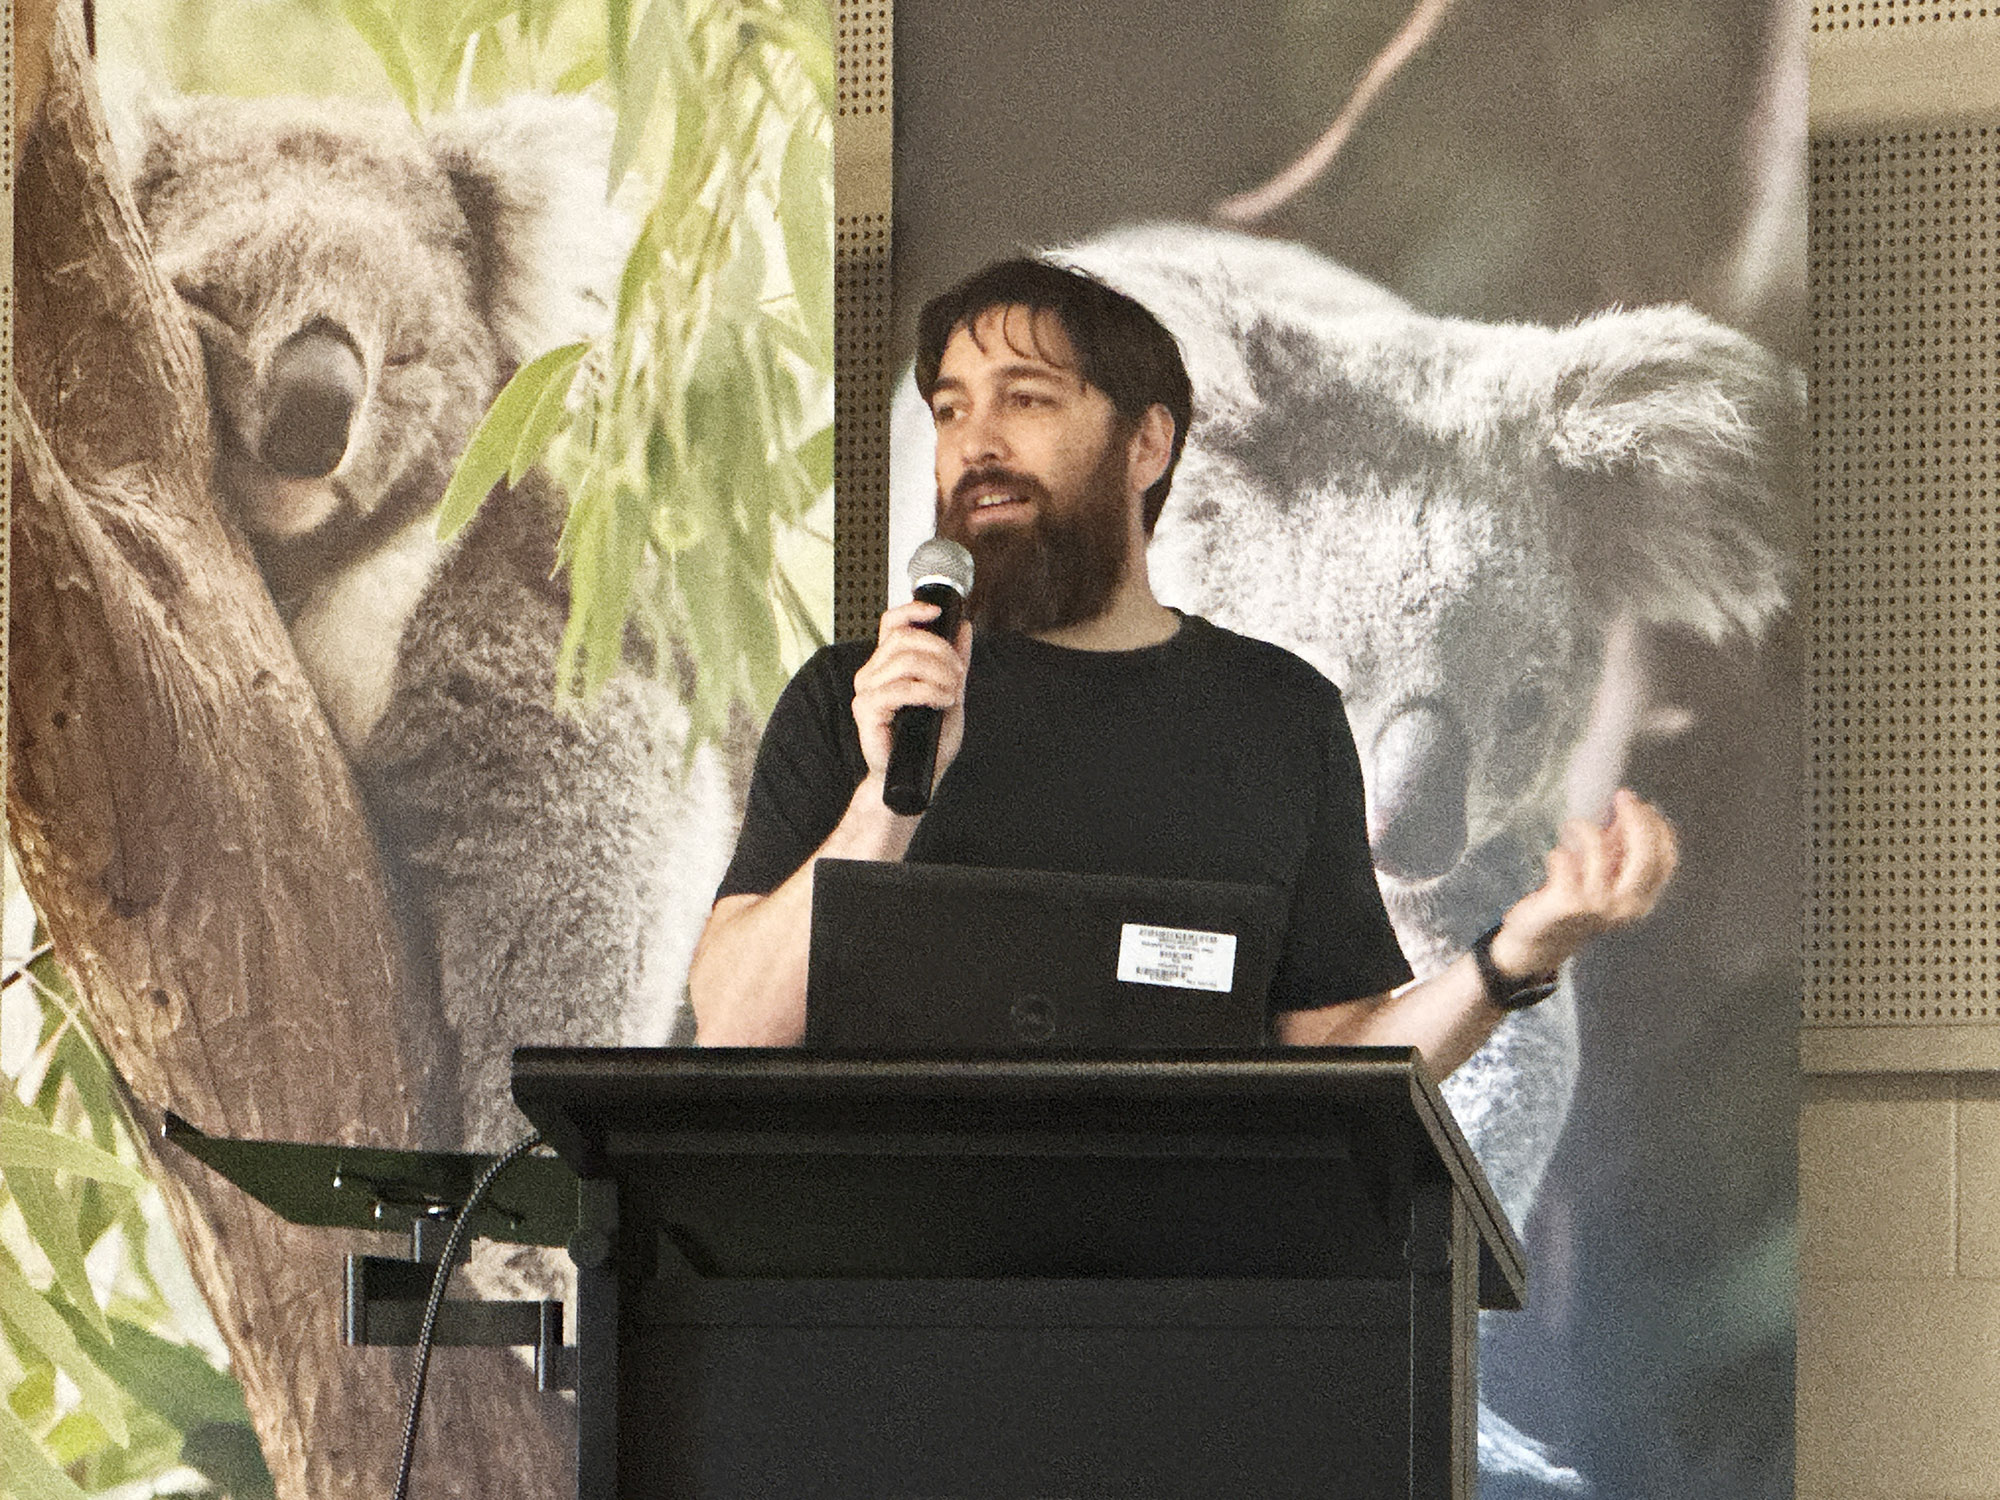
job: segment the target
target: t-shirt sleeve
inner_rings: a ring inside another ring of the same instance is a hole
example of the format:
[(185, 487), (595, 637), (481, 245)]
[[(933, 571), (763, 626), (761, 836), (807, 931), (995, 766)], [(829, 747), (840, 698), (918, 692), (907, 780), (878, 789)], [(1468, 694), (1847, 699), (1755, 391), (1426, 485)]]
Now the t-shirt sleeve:
[(768, 721), (756, 756), (745, 812), (735, 852), (715, 897), (769, 893), (797, 871), (834, 830), (866, 771), (852, 717), (854, 652), (834, 646), (822, 649), (794, 677), (782, 693)]
[(1271, 989), (1272, 1011), (1311, 1009), (1382, 993), (1414, 977), (1401, 950), (1377, 884), (1367, 840), (1364, 784), (1360, 764), (1346, 717), (1335, 690), (1326, 736), (1324, 780), (1308, 842), (1294, 888), (1286, 939)]

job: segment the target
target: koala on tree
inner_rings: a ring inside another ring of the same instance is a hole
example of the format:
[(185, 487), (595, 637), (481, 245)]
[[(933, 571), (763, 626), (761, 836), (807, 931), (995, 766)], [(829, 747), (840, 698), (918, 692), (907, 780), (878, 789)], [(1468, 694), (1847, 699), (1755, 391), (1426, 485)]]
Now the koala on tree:
[[(1148, 224), (1049, 254), (1137, 297), (1181, 340), (1196, 393), (1196, 421), (1148, 556), (1160, 598), (1294, 650), (1341, 686), (1366, 776), (1371, 850), (1403, 948), (1421, 976), (1442, 967), (1542, 877), (1542, 860), (1568, 812), (1602, 812), (1630, 730), (1608, 662), (1635, 622), (1688, 625), (1713, 638), (1761, 630), (1784, 604), (1795, 553), (1790, 467), (1804, 415), (1801, 377), (1752, 341), (1684, 307), (1605, 312), (1562, 329), (1435, 318), (1306, 248), (1223, 230)], [(1569, 1107), (1578, 1062), (1574, 996), (1567, 983), (1556, 998), (1511, 1020), (1445, 1087), (1513, 1222), (1523, 1223)], [(901, 557), (932, 525), (929, 417), (906, 380), (895, 417), (893, 551)]]
[(687, 719), (676, 694), (643, 671), (626, 671), (579, 714), (557, 706), (554, 666), (569, 599), (552, 571), (564, 500), (538, 471), (495, 494), (451, 545), (437, 540), (434, 515), (457, 457), (491, 399), (526, 358), (600, 329), (630, 232), (604, 200), (609, 118), (583, 100), (525, 96), (417, 131), (404, 115), (295, 101), (176, 100), (139, 116), (123, 152), (159, 268), (187, 305), (205, 349), (216, 445), (214, 491), (248, 537), (304, 665), (365, 793), (417, 975), (432, 988), (457, 1047), (457, 1089), (441, 1084), (435, 1133), (491, 1150), (520, 1132), (509, 1094), (509, 1050), (518, 1043), (598, 1045), (663, 1041), (679, 1009), (687, 959), (733, 837), (734, 785), (713, 750), (684, 762)]

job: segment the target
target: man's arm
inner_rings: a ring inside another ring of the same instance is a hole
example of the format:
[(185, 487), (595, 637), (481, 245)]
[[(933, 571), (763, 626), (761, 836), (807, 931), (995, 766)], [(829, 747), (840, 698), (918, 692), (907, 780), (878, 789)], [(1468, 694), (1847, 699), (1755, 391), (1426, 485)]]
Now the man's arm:
[[(1600, 934), (1633, 923), (1651, 910), (1675, 868), (1678, 847), (1670, 823), (1651, 806), (1622, 788), (1615, 796), (1611, 822), (1602, 826), (1572, 819), (1548, 859), (1545, 883), (1508, 910), (1490, 950), (1495, 967), (1504, 978), (1525, 980), (1551, 972)], [(1392, 1045), (1417, 1047), (1436, 1078), (1448, 1075), (1482, 1045), (1508, 1013), (1491, 1002), (1473, 959), (1464, 955), (1430, 979), (1387, 993), (1317, 1009), (1282, 1013), (1276, 1022), (1279, 1041), (1295, 1045)]]
[(855, 676), (853, 710), (867, 772), (831, 835), (771, 893), (729, 895), (717, 901), (695, 949), (688, 980), (699, 1045), (791, 1046), (803, 1039), (814, 861), (821, 857), (900, 860), (921, 818), (890, 812), (881, 798), (895, 710), (911, 704), (942, 708), (936, 775), (942, 777), (963, 736), (963, 689), (970, 656), (970, 626), (961, 626), (956, 642), (947, 642), (921, 627), (938, 614), (934, 605), (912, 602), (882, 616), (876, 650)]

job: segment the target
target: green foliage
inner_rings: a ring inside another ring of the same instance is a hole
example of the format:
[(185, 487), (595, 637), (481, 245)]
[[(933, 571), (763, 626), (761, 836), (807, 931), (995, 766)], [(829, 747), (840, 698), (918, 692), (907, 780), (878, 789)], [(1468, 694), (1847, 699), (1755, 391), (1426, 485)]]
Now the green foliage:
[(147, 1260), (154, 1246), (172, 1242), (158, 1232), (161, 1204), (141, 1170), (133, 1133), (108, 1062), (82, 1026), (65, 980), (45, 948), (12, 975), (4, 993), (10, 1062), (0, 1103), (0, 1382), (0, 1461), (7, 1493), (25, 1500), (69, 1500), (176, 1471), (182, 1482), (248, 1500), (273, 1493), (237, 1382), (181, 1334), (188, 1307), (174, 1308)]
[[(663, 670), (692, 665), (694, 739), (717, 733), (739, 705), (761, 718), (803, 650), (823, 642), (828, 602), (792, 575), (786, 544), (831, 494), (832, 271), (830, 113), (833, 72), (830, 27), (821, 0), (655, 0), (632, 7), (612, 0), (602, 70), (618, 109), (611, 177), (641, 183), (640, 229), (622, 276), (611, 334), (594, 347), (557, 349), (524, 367), (498, 398), (462, 459), (440, 522), (449, 534), (504, 472), (513, 478), (538, 459), (565, 485), (572, 503), (560, 550), (573, 597), (562, 657), (565, 691), (588, 696), (625, 660), (628, 629), (637, 627)], [(813, 557), (831, 573), (824, 548)]]

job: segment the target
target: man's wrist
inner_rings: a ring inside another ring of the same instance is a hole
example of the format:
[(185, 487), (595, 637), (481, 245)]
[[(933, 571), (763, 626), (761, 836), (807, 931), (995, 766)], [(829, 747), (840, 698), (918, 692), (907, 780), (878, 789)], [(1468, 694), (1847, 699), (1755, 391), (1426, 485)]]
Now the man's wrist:
[(1539, 964), (1502, 924), (1487, 930), (1474, 941), (1470, 952), (1488, 1003), (1503, 1011), (1523, 1010), (1551, 996), (1559, 982), (1558, 964)]
[(901, 858), (913, 836), (922, 815), (902, 815), (889, 808), (883, 798), (884, 775), (871, 770), (857, 786), (833, 839), (822, 852), (839, 856), (895, 860)]

